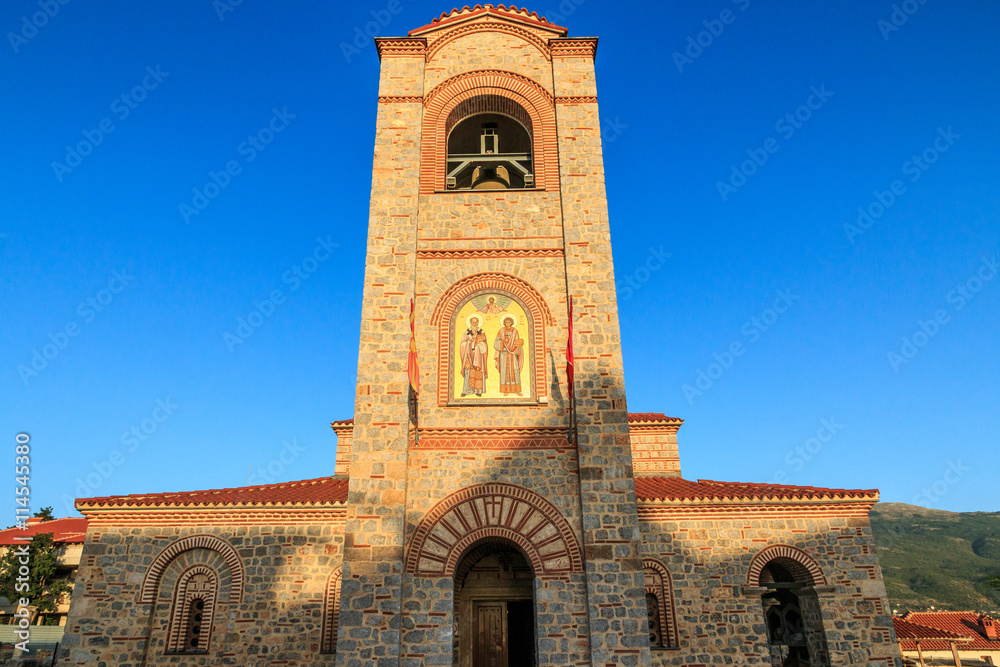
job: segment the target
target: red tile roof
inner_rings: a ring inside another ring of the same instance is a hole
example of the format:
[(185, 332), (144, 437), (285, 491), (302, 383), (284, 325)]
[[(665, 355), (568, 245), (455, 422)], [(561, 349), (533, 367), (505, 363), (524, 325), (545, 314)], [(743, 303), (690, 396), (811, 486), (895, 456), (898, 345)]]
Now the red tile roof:
[(968, 638), (958, 634), (938, 628), (934, 628), (913, 622), (901, 617), (893, 617), (894, 626), (898, 640), (903, 641), (909, 640), (934, 641), (934, 640), (948, 642), (954, 641), (967, 642)]
[(707, 480), (690, 481), (679, 477), (635, 477), (636, 497), (641, 501), (678, 501), (701, 500), (735, 501), (761, 499), (814, 500), (830, 500), (849, 499), (878, 500), (878, 490), (852, 490), (754, 483), (723, 482)]
[(77, 508), (177, 506), (247, 506), (270, 505), (327, 505), (346, 502), (348, 485), (347, 477), (324, 477), (315, 479), (265, 485), (186, 492), (130, 495), (76, 499)]
[(662, 413), (628, 413), (628, 422), (660, 422), (683, 423), (683, 419), (668, 416)]
[[(906, 621), (929, 627), (939, 632), (943, 631), (966, 638), (964, 643), (959, 644), (962, 650), (1000, 650), (1000, 641), (989, 640), (983, 633), (983, 629), (980, 621), (981, 615), (971, 611), (936, 611), (934, 612), (910, 612), (901, 618)], [(927, 642), (921, 641), (921, 649), (926, 650), (950, 650), (950, 645), (949, 641), (933, 642)], [(915, 643), (911, 641), (901, 641), (902, 649), (907, 650), (915, 650)]]
[(84, 543), (88, 520), (83, 517), (72, 517), (55, 519), (47, 521), (43, 521), (39, 518), (32, 517), (27, 519), (27, 529), (13, 528), (0, 531), (0, 546), (5, 546), (23, 543), (23, 539), (15, 539), (27, 537), (42, 533), (53, 533), (53, 541), (58, 544)]
[(506, 6), (502, 4), (497, 5), (489, 4), (478, 4), (471, 8), (467, 5), (460, 9), (454, 8), (449, 12), (442, 13), (440, 17), (433, 19), (431, 23), (409, 31), (408, 35), (413, 36), (460, 21), (487, 14), (514, 19), (518, 21), (544, 28), (564, 35), (568, 32), (566, 28), (550, 23), (546, 18), (524, 8), (518, 8), (514, 5)]

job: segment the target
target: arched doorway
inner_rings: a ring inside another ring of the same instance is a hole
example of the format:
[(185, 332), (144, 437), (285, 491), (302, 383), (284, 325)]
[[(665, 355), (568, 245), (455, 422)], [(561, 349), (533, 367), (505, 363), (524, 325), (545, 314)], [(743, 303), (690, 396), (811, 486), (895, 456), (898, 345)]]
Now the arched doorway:
[(454, 578), (454, 611), (455, 615), (454, 664), (458, 667), (528, 667), (536, 664), (535, 653), (534, 572), (529, 562), (513, 542), (501, 539), (488, 539), (473, 545), (459, 559)]
[(826, 667), (830, 664), (822, 621), (822, 616), (813, 578), (803, 565), (788, 558), (777, 557), (767, 562), (760, 571), (759, 585), (766, 590), (761, 598), (767, 629), (769, 646), (773, 664), (785, 667)]

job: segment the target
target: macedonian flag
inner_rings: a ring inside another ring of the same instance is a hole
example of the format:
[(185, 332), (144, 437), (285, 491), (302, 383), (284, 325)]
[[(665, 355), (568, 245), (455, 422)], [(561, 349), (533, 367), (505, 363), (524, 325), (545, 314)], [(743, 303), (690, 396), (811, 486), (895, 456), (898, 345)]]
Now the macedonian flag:
[(419, 393), (419, 371), (417, 359), (417, 351), (415, 335), (415, 320), (414, 301), (411, 297), (410, 327), (411, 331), (410, 345), (408, 359), (408, 373), (410, 383), (415, 395)]

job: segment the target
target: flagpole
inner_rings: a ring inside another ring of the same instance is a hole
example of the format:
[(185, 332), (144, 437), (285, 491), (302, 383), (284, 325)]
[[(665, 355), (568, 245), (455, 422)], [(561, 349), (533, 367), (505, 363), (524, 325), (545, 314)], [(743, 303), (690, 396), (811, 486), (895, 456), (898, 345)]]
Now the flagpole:
[(576, 446), (578, 438), (577, 435), (577, 417), (575, 397), (575, 357), (573, 345), (573, 298), (569, 295), (568, 302), (568, 310), (569, 314), (568, 327), (567, 356), (567, 375), (570, 406), (570, 427), (569, 436), (570, 444)]
[(410, 346), (407, 366), (409, 385), (409, 393), (411, 398), (414, 435), (413, 443), (416, 448), (419, 442), (418, 415), (419, 411), (418, 401), (419, 385), (419, 369), (417, 361), (417, 354), (415, 332), (415, 299), (411, 297), (410, 325), (411, 331)]

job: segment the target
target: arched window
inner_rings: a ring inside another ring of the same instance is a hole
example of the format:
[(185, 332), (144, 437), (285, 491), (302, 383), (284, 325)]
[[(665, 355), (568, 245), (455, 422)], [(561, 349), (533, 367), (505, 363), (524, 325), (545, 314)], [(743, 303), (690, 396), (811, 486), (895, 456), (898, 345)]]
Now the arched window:
[(495, 95), (480, 95), (465, 100), (456, 106), (446, 120), (447, 144), (446, 184), (448, 189), (471, 190), (489, 190), (531, 188), (535, 185), (532, 156), (532, 124), (528, 112), (513, 100)]
[(786, 667), (813, 667), (829, 665), (828, 654), (823, 628), (821, 611), (813, 577), (800, 561), (785, 557), (778, 557), (767, 562), (761, 569), (759, 575), (759, 586), (766, 589), (761, 598), (772, 660)]
[(342, 568), (338, 567), (331, 574), (328, 580), (324, 598), (324, 612), (322, 626), (321, 653), (336, 653), (338, 623), (339, 619), (341, 590)]
[(175, 592), (166, 652), (171, 653), (197, 654), (206, 653), (210, 644), (213, 617), (218, 591), (219, 576), (212, 568), (202, 565), (196, 565), (185, 571), (179, 578)]
[(679, 642), (674, 607), (672, 584), (669, 572), (660, 561), (653, 559), (643, 559), (644, 574), (649, 636), (651, 648), (678, 648)]

